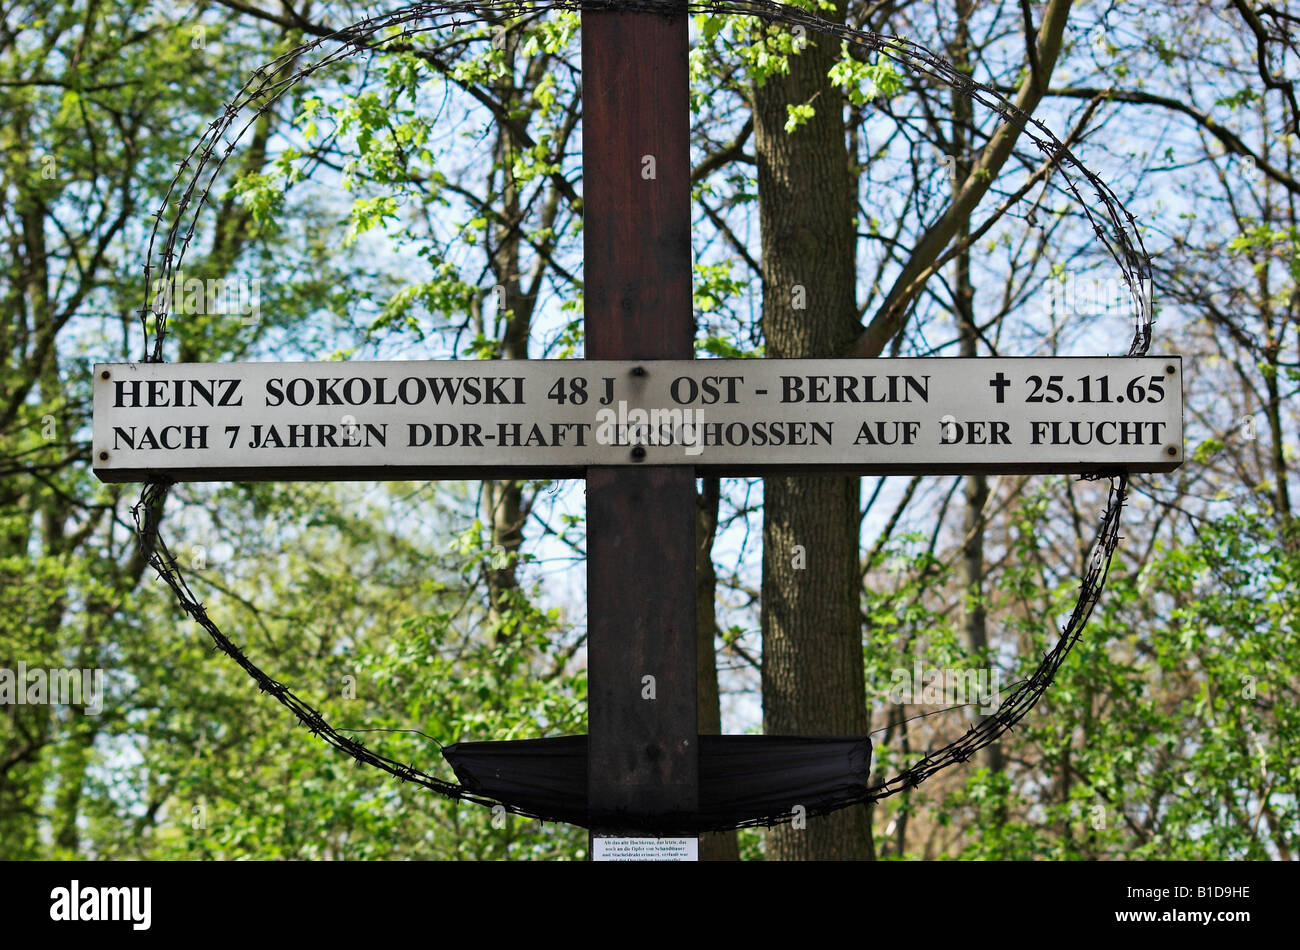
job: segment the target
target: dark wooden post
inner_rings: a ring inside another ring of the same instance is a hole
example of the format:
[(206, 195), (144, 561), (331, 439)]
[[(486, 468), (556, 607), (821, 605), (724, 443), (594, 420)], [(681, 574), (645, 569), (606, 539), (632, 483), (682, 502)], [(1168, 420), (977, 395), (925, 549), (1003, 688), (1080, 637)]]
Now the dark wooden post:
[[(588, 554), (589, 805), (595, 815), (651, 815), (693, 811), (698, 799), (694, 553), (694, 470), (688, 466), (649, 468), (592, 468), (587, 471)], [(687, 19), (682, 16), (588, 11), (582, 17), (586, 358), (645, 360), (692, 358), (694, 329), (691, 276)], [(618, 834), (632, 828), (613, 817), (592, 830)], [(654, 699), (646, 699), (647, 676), (653, 677)]]

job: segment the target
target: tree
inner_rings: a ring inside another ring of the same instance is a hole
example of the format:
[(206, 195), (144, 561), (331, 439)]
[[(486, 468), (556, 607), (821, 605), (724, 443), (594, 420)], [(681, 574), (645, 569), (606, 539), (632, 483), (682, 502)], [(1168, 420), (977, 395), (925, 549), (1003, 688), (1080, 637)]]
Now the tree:
[[(8, 13), (0, 40), (0, 97), (9, 116), (0, 171), (0, 229), (11, 252), (4, 267), (0, 340), (6, 362), (0, 373), (0, 435), (5, 574), (24, 595), (11, 602), (0, 633), (0, 655), (11, 670), (22, 660), (32, 667), (89, 669), (110, 666), (131, 633), (119, 606), (129, 600), (145, 568), (141, 553), (121, 543), (123, 491), (95, 486), (86, 467), (89, 376), (84, 354), (108, 338), (115, 353), (124, 354), (141, 288), (138, 268), (123, 258), (123, 243), (134, 237), (145, 196), (159, 194), (186, 147), (153, 131), (195, 112), (218, 108), (215, 96), (186, 82), (194, 61), (205, 57), (205, 33), (179, 25), (133, 1), (49, 11), (20, 7)], [(98, 720), (52, 706), (13, 706), (4, 726), (5, 750), (0, 776), (0, 822), (25, 857), (39, 853), (42, 828), (52, 836), (54, 853), (73, 854), (83, 847), (80, 825), (101, 740), (124, 722), (125, 711), (112, 708)], [(215, 257), (228, 267), (250, 240), (246, 214), (235, 212)], [(232, 31), (216, 78), (237, 67), (247, 35)], [(227, 318), (214, 350), (257, 335), (256, 327), (231, 334)], [(224, 321), (195, 318), (212, 328)]]
[[(774, 71), (755, 80), (752, 94), (762, 248), (763, 290), (763, 334), (768, 358), (830, 357), (843, 350), (853, 339), (857, 326), (853, 182), (849, 171), (841, 92), (829, 77), (839, 52), (831, 39), (809, 36), (806, 48), (787, 57), (788, 72)], [(764, 480), (763, 568), (763, 727), (768, 734), (864, 735), (867, 731), (858, 613), (859, 479), (853, 476), (771, 476)], [(864, 858), (873, 855), (866, 809), (855, 807), (803, 828), (779, 827), (768, 834), (767, 854), (771, 859)], [(812, 114), (791, 134), (790, 105), (811, 104)], [(777, 45), (792, 42), (789, 29), (778, 27), (760, 41)], [(845, 10), (843, 3), (831, 15), (842, 23)]]

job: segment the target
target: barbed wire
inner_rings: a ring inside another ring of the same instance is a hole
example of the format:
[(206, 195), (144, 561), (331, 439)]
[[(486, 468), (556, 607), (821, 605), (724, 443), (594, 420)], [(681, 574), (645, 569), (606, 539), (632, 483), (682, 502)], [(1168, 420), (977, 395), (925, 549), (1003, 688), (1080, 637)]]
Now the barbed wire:
[[(478, 3), (424, 2), (364, 20), (319, 37), (258, 67), (179, 164), (150, 232), (144, 272), (145, 301), (138, 312), (144, 336), (144, 362), (163, 362), (172, 287), (199, 226), (200, 215), (221, 172), (243, 134), (294, 86), (325, 68), (361, 54), (381, 53), (426, 32), (502, 23), (525, 15), (593, 11), (739, 16), (794, 27), (841, 40), (857, 50), (896, 63), (912, 75), (952, 88), (1001, 117), (1042, 152), (1080, 207), (1103, 248), (1119, 268), (1134, 303), (1134, 331), (1127, 355), (1146, 356), (1152, 339), (1152, 268), (1135, 221), (1112, 190), (1040, 121), (922, 45), (903, 38), (832, 23), (802, 9), (764, 0), (540, 0), (536, 2), (492, 0)], [(925, 756), (893, 777), (831, 807), (805, 812), (811, 816), (882, 799), (915, 786), (940, 770), (965, 761), (1012, 729), (1042, 698), (1071, 649), (1078, 642), (1099, 599), (1116, 548), (1128, 483), (1126, 472), (1083, 476), (1110, 479), (1109, 495), (1070, 616), (1035, 671), (990, 714), (952, 742)], [(147, 482), (132, 513), (142, 550), (187, 614), (266, 692), (291, 711), (308, 730), (356, 760), (455, 800), (496, 807), (537, 820), (557, 820), (485, 796), (383, 755), (331, 726), (320, 712), (262, 670), (223, 633), (194, 594), (159, 532), (162, 512), (171, 483), (163, 478)], [(705, 830), (777, 825), (792, 821), (793, 813), (781, 812)], [(165, 231), (162, 225), (169, 205), (174, 205), (174, 217)], [(322, 55), (304, 65), (296, 65), (317, 50)], [(1083, 198), (1089, 188), (1097, 203)]]

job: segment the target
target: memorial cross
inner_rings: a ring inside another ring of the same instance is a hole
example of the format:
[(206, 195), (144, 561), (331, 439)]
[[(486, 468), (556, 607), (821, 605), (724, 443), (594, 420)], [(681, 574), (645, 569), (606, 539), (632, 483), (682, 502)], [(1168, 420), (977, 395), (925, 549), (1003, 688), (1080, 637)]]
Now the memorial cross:
[[(696, 471), (751, 475), (778, 472), (922, 473), (1168, 471), (1182, 462), (1181, 367), (1178, 358), (779, 360), (693, 360), (687, 16), (601, 10), (582, 14), (585, 303), (586, 360), (200, 364), (130, 363), (95, 367), (93, 469), (102, 480), (206, 480), (586, 477), (589, 722), (587, 803), (597, 848), (643, 857), (626, 839), (650, 816), (689, 816), (699, 807), (694, 552)], [(692, 856), (695, 840), (687, 836), (675, 853)]]

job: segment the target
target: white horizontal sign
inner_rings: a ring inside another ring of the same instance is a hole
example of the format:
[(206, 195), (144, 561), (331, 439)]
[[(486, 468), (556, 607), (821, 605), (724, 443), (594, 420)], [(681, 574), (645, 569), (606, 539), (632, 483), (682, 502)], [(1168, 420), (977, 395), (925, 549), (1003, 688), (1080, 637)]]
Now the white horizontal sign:
[(160, 474), (178, 480), (382, 479), (580, 475), (587, 466), (688, 465), (736, 475), (814, 468), (872, 473), (1168, 471), (1183, 461), (1181, 360), (1177, 357), (1150, 358), (916, 358), (867, 360), (473, 361), (195, 364), (139, 363), (95, 366), (93, 464), (99, 479), (118, 483)]
[(693, 837), (679, 838), (647, 838), (604, 836), (594, 836), (592, 861), (662, 861), (691, 862), (698, 861), (698, 839)]

